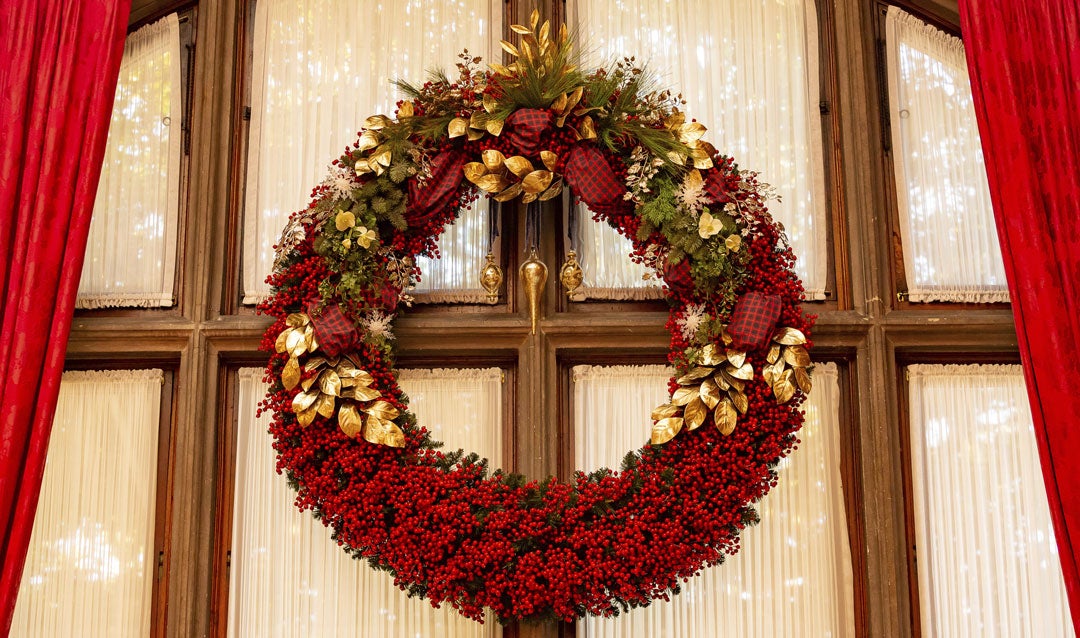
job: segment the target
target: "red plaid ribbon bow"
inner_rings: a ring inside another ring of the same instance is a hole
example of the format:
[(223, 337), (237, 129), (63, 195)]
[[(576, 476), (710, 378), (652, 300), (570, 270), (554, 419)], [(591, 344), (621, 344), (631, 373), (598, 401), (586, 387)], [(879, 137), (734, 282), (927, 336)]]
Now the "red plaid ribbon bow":
[(611, 215), (621, 213), (625, 207), (633, 205), (623, 199), (627, 190), (624, 184), (616, 175), (600, 149), (591, 141), (586, 140), (577, 143), (572, 147), (566, 164), (565, 173), (566, 179), (574, 195), (581, 199), (593, 212)]
[(456, 205), (460, 185), (462, 180), (465, 155), (463, 151), (455, 148), (435, 156), (430, 165), (431, 176), (421, 185), (415, 177), (409, 180), (409, 198), (406, 214), (406, 220), (410, 227), (421, 227), (429, 220), (450, 206)]
[(710, 197), (714, 204), (722, 204), (732, 201), (731, 197), (727, 194), (727, 188), (725, 183), (727, 178), (723, 171), (717, 170), (710, 170), (706, 175), (704, 185), (704, 190)]
[(765, 294), (758, 292), (748, 292), (737, 301), (731, 322), (727, 329), (733, 340), (733, 347), (738, 350), (747, 351), (756, 349), (767, 343), (779, 318), (781, 309), (781, 300), (779, 296)]
[(517, 110), (506, 119), (505, 123), (508, 128), (507, 134), (508, 140), (523, 156), (532, 156), (537, 152), (542, 135), (550, 128), (553, 122), (553, 116), (550, 111), (541, 109), (522, 108)]
[(317, 308), (318, 302), (309, 302), (308, 311), (320, 349), (328, 356), (333, 357), (354, 349), (359, 343), (359, 332), (355, 324), (348, 318), (337, 304), (328, 305), (319, 312)]

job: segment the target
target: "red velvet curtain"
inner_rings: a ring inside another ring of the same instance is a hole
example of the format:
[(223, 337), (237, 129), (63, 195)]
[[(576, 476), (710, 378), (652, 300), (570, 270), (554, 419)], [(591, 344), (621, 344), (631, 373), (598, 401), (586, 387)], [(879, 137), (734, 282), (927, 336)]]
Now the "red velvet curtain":
[(0, 66), (0, 274), (0, 474), (0, 636), (8, 634), (33, 523), (92, 212), (105, 146), (131, 0), (3, 0), (0, 4)]
[(1003, 253), (1020, 348), (1044, 474), (1074, 626), (1080, 628), (1080, 374), (1080, 70), (1080, 4), (1075, 0), (960, 0), (961, 25), (999, 236)]

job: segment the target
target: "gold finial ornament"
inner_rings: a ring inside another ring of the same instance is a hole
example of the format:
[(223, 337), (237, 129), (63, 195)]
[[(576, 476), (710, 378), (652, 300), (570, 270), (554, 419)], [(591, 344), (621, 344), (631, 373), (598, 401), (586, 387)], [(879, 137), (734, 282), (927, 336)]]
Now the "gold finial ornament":
[(542, 296), (548, 275), (548, 268), (538, 257), (535, 248), (531, 248), (526, 260), (520, 267), (519, 271), (524, 284), (524, 289), (529, 306), (531, 321), (531, 334), (535, 334), (538, 323)]
[(503, 280), (503, 272), (501, 268), (495, 261), (493, 254), (489, 252), (486, 256), (486, 260), (480, 274), (480, 283), (487, 294), (487, 303), (492, 305), (498, 303), (499, 293)]
[(567, 260), (560, 269), (560, 281), (566, 290), (567, 295), (571, 301), (579, 301), (583, 300), (584, 296), (579, 289), (583, 280), (583, 273), (575, 251), (570, 250), (567, 256)]

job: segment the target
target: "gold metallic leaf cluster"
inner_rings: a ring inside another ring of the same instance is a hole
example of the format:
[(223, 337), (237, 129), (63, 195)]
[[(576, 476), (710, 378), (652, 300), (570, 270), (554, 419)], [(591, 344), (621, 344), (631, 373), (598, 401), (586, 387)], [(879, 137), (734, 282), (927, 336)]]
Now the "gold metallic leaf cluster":
[[(303, 374), (298, 357), (313, 354), (318, 348), (310, 318), (304, 313), (293, 313), (286, 318), (287, 328), (278, 336), (275, 346), (277, 352), (290, 354), (282, 373), (282, 382), (285, 389), (292, 390), (299, 385), (302, 389), (293, 399), (291, 408), (303, 428), (309, 426), (318, 414), (329, 420), (337, 410), (339, 427), (350, 439), (360, 435), (368, 442), (402, 448), (405, 443), (404, 432), (392, 421), (399, 416), (399, 411), (381, 396), (380, 392), (371, 387), (374, 381), (370, 373), (360, 368), (358, 361), (353, 354), (330, 358), (315, 355), (303, 363)], [(370, 403), (367, 407), (359, 408), (358, 403)], [(368, 415), (365, 420), (360, 414)]]
[(392, 153), (388, 146), (384, 144), (385, 140), (382, 130), (391, 125), (393, 121), (385, 115), (375, 115), (366, 119), (364, 123), (364, 130), (359, 139), (359, 151), (364, 152), (372, 151), (365, 156), (355, 162), (354, 169), (357, 176), (369, 173), (380, 175), (391, 165)]
[(686, 122), (684, 113), (676, 110), (664, 120), (665, 127), (685, 145), (689, 148), (690, 152), (689, 156), (673, 151), (668, 157), (674, 164), (685, 165), (691, 159), (694, 168), (704, 170), (713, 167), (712, 155), (717, 151), (712, 144), (701, 139), (706, 131), (706, 127), (698, 122)]
[[(739, 414), (745, 414), (748, 408), (748, 398), (745, 392), (745, 384), (754, 377), (753, 367), (746, 359), (746, 353), (728, 348), (723, 352), (714, 344), (708, 344), (696, 358), (694, 367), (676, 381), (680, 386), (673, 394), (670, 402), (654, 409), (651, 416), (655, 422), (652, 430), (651, 443), (656, 445), (668, 442), (684, 429), (692, 431), (704, 424), (710, 412), (719, 431), (726, 436), (734, 432)], [(730, 338), (725, 334), (725, 343), (730, 343)]]
[(763, 376), (772, 389), (778, 403), (783, 404), (791, 400), (798, 388), (805, 393), (810, 393), (812, 385), (809, 369), (811, 362), (806, 346), (806, 336), (796, 328), (785, 327), (780, 329), (774, 334), (767, 357), (768, 364), (763, 368)]
[(518, 60), (508, 65), (489, 64), (490, 68), (498, 74), (507, 78), (519, 77), (525, 68), (535, 69), (542, 75), (564, 75), (572, 72), (576, 69), (575, 65), (560, 63), (556, 52), (568, 42), (569, 35), (565, 25), (560, 28), (557, 39), (551, 38), (551, 26), (549, 21), (545, 21), (538, 29), (539, 19), (539, 12), (535, 9), (530, 16), (530, 26), (511, 25), (511, 30), (521, 36), (520, 42), (517, 46), (503, 39), (500, 43), (503, 50)]
[(482, 152), (482, 162), (472, 162), (464, 165), (464, 174), (467, 179), (485, 192), (494, 194), (494, 199), (501, 202), (509, 201), (521, 195), (524, 204), (537, 200), (543, 201), (554, 198), (561, 192), (563, 186), (562, 177), (556, 178), (553, 171), (558, 159), (556, 154), (547, 150), (539, 152), (545, 168), (537, 169), (528, 158), (521, 156), (505, 157), (499, 150), (489, 149)]

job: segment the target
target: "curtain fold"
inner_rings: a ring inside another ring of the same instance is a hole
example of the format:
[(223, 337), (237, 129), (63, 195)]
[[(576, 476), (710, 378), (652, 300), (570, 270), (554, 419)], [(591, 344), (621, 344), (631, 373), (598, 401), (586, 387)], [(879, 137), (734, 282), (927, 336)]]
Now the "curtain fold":
[(1003, 255), (1038, 447), (1074, 625), (1080, 628), (1080, 471), (1080, 401), (1072, 381), (1080, 375), (1080, 361), (1068, 354), (1080, 339), (1080, 217), (1075, 204), (1080, 200), (1080, 49), (1080, 5), (1071, 0), (1042, 0), (1020, 3), (986, 0), (976, 3), (960, 0), (960, 10), (978, 122), (985, 154), (992, 202)]
[(156, 370), (71, 371), (63, 374), (38, 507), (12, 627), (12, 638), (62, 638), (68, 636), (118, 638), (150, 635), (152, 589), (156, 570), (155, 523), (159, 426), (163, 372)]
[(77, 308), (130, 307), (165, 307), (173, 305), (177, 233), (180, 199), (180, 171), (182, 155), (183, 87), (181, 80), (179, 16), (172, 14), (138, 30), (127, 38), (111, 118), (108, 141), (94, 209), (77, 302)]
[[(309, 513), (296, 510), (292, 504), (294, 496), (283, 477), (275, 473), (276, 459), (268, 429), (272, 414), (255, 415), (257, 404), (267, 391), (262, 368), (243, 368), (239, 373), (238, 414), (228, 629), (228, 636), (259, 638), (303, 638), (309, 636), (338, 636), (343, 638), (437, 636), (451, 638), (501, 637), (501, 628), (489, 614), (484, 625), (465, 619), (447, 605), (436, 611), (427, 601), (406, 597), (389, 576), (347, 556), (331, 538), (328, 530)], [(449, 449), (460, 447), (489, 458), (495, 467), (501, 465), (502, 372), (498, 369), (462, 370), (400, 370), (399, 382), (411, 398), (410, 407), (424, 426)]]
[(75, 3), (58, 0), (0, 3), (0, 24), (5, 25), (5, 36), (0, 39), (0, 59), (5, 67), (0, 77), (0, 238), (0, 365), (5, 372), (0, 391), (0, 635), (9, 629), (33, 523), (76, 295), (122, 53), (130, 0), (90, 0)]
[(941, 637), (1065, 637), (1073, 634), (1045, 491), (1040, 476), (1038, 453), (1020, 365), (914, 365), (907, 368), (909, 383), (911, 462), (922, 635)]
[(1001, 253), (994, 224), (988, 183), (969, 83), (963, 42), (894, 6), (890, 6), (886, 17), (887, 63), (892, 144), (902, 246), (909, 299), (916, 302), (940, 301), (959, 302), (1009, 302), (1009, 298)]
[[(777, 636), (848, 638), (855, 636), (853, 578), (840, 467), (839, 392), (836, 364), (828, 363), (814, 366), (814, 389), (805, 405), (807, 420), (799, 435), (800, 447), (779, 465), (779, 485), (755, 506), (763, 520), (743, 533), (740, 553), (690, 579), (670, 602), (658, 602), (610, 619), (590, 617), (576, 623), (579, 638), (639, 638), (677, 636), (732, 636), (770, 638)], [(576, 468), (588, 472), (604, 466), (617, 468), (625, 451), (636, 448), (647, 440), (650, 410), (667, 399), (667, 383), (672, 371), (664, 366), (579, 366), (574, 368), (574, 424)]]
[[(783, 223), (798, 260), (795, 267), (806, 287), (806, 299), (824, 300), (827, 271), (827, 222), (820, 103), (817, 17), (814, 0), (625, 0), (613, 3), (607, 0), (583, 0), (573, 3), (570, 17), (579, 32), (586, 64), (590, 67), (607, 65), (623, 56), (634, 56), (656, 74), (658, 88), (669, 88), (686, 98), (685, 112), (708, 127), (706, 138), (723, 153), (733, 156), (741, 168), (760, 172), (760, 178), (774, 187), (781, 200), (768, 202), (773, 217)], [(615, 298), (624, 298), (615, 289), (633, 290), (656, 283), (641, 280), (642, 270), (626, 258), (630, 243), (620, 237), (603, 240), (585, 239), (585, 232), (597, 235), (617, 235), (609, 226), (593, 224), (582, 207), (579, 226), (597, 226), (582, 232), (581, 249), (592, 256), (612, 245), (605, 262), (581, 262), (584, 273), (605, 273), (599, 278), (585, 280), (585, 287), (613, 289)], [(585, 289), (585, 295), (596, 297), (603, 291)], [(613, 268), (618, 282), (611, 282)]]
[[(392, 117), (401, 94), (391, 83), (398, 78), (421, 85), (431, 69), (441, 69), (454, 79), (459, 55), (466, 49), (490, 62), (501, 32), (503, 3), (498, 0), (403, 1), (387, 3), (363, 3), (352, 0), (264, 0), (256, 3), (255, 14), (250, 130), (244, 220), (243, 271), (244, 304), (258, 303), (270, 293), (264, 280), (272, 269), (273, 249), (290, 214), (307, 206), (311, 190), (323, 180), (348, 184), (351, 170), (325, 166), (354, 141), (366, 117), (381, 113)], [(471, 226), (482, 226), (480, 249), (473, 245), (474, 235), (449, 231), (439, 243), (442, 259), (422, 272), (426, 292), (446, 285), (439, 299), (465, 302), (483, 300), (478, 274), (487, 250), (487, 199), (482, 197), (465, 216)]]

